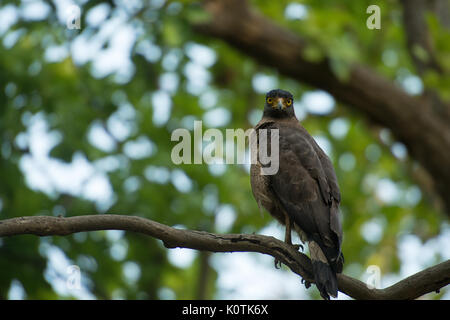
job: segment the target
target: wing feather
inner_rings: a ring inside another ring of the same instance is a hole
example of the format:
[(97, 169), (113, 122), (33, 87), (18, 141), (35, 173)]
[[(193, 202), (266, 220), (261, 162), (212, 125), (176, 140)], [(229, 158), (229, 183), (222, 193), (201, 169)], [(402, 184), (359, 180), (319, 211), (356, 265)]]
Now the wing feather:
[(340, 199), (340, 194), (335, 173), (330, 160), (303, 127), (287, 125), (280, 123), (272, 123), (268, 129), (279, 129), (279, 172), (270, 177), (270, 187), (285, 209), (299, 227), (311, 238), (323, 246), (327, 258), (335, 260), (340, 253), (340, 247), (342, 240), (342, 229), (338, 206)]

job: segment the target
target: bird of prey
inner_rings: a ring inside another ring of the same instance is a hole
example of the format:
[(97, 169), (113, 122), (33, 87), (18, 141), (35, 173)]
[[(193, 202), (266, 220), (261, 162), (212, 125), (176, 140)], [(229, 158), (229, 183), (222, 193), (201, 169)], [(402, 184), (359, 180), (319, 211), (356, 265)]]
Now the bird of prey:
[[(291, 245), (291, 228), (297, 232), (302, 242), (308, 242), (314, 275), (315, 283), (322, 297), (327, 300), (332, 296), (337, 298), (338, 288), (336, 274), (342, 272), (344, 259), (341, 252), (342, 236), (342, 226), (339, 212), (340, 192), (336, 176), (331, 162), (325, 153), (296, 118), (293, 105), (293, 98), (292, 93), (279, 89), (269, 91), (266, 95), (264, 110), (262, 119), (255, 127), (256, 136), (260, 137), (261, 130), (266, 129), (268, 138), (271, 131), (277, 128), (279, 137), (279, 164), (278, 171), (274, 174), (264, 174), (261, 169), (267, 165), (258, 159), (251, 167), (251, 185), (253, 194), (260, 208), (264, 208), (282, 224), (286, 226), (285, 242)], [(271, 139), (267, 138), (268, 150), (272, 148)], [(257, 138), (257, 148), (260, 149), (260, 138)]]

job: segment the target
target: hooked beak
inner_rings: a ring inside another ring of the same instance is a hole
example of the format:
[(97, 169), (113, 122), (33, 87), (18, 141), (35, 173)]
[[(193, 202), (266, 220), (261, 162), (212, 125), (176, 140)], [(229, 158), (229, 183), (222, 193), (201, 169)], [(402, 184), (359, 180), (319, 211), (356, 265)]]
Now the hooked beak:
[(278, 110), (280, 110), (284, 109), (284, 107), (283, 102), (281, 98), (279, 98), (276, 106)]

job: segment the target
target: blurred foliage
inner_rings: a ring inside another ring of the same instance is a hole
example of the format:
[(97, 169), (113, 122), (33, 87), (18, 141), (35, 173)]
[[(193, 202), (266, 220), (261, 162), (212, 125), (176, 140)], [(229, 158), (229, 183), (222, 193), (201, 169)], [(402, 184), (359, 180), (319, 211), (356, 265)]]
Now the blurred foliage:
[[(192, 22), (208, 19), (197, 2), (153, 0), (149, 1), (81, 1), (81, 30), (66, 28), (67, 7), (60, 1), (3, 1), (0, 10), (0, 98), (0, 219), (36, 215), (77, 215), (111, 213), (142, 216), (168, 225), (213, 232), (256, 233), (272, 221), (268, 214), (260, 215), (250, 190), (248, 170), (245, 165), (174, 165), (171, 160), (171, 131), (180, 127), (192, 130), (194, 120), (203, 120), (203, 131), (211, 127), (248, 129), (261, 117), (264, 90), (279, 86), (294, 93), (297, 112), (304, 126), (325, 146), (335, 166), (343, 197), (345, 273), (360, 279), (369, 264), (380, 265), (383, 275), (400, 273), (401, 265), (398, 242), (405, 235), (415, 234), (422, 241), (433, 239), (445, 228), (444, 217), (433, 204), (433, 197), (412, 177), (417, 166), (387, 129), (375, 127), (360, 115), (337, 103), (326, 112), (318, 112), (302, 100), (303, 93), (325, 94), (276, 74), (275, 70), (263, 67), (220, 41), (200, 36), (189, 27)], [(167, 250), (156, 240), (137, 234), (103, 231), (62, 237), (20, 236), (0, 239), (0, 298), (7, 298), (13, 283), (20, 283), (27, 298), (71, 298), (55, 285), (58, 278), (65, 278), (50, 261), (49, 253), (59, 247), (72, 264), (80, 265), (84, 284), (93, 296), (101, 299), (120, 298), (132, 299), (197, 298), (204, 271), (198, 254), (192, 264), (180, 268), (169, 260)], [(365, 63), (403, 86), (405, 78), (415, 77), (406, 47), (398, 1), (381, 1), (382, 29), (376, 31), (365, 28), (367, 1), (306, 0), (302, 2), (255, 0), (251, 4), (276, 22), (309, 39), (306, 55), (313, 60), (329, 55), (336, 73), (344, 77), (350, 63)], [(449, 66), (449, 34), (433, 16), (429, 16), (430, 28), (443, 65)], [(447, 98), (450, 79), (427, 73), (423, 85), (437, 89)], [(218, 271), (210, 267), (205, 293), (207, 298), (217, 297), (216, 277)], [(230, 227), (222, 227), (218, 218), (226, 208), (229, 213)], [(444, 257), (435, 255), (426, 265), (440, 262)], [(310, 297), (318, 298), (316, 289), (309, 289)]]

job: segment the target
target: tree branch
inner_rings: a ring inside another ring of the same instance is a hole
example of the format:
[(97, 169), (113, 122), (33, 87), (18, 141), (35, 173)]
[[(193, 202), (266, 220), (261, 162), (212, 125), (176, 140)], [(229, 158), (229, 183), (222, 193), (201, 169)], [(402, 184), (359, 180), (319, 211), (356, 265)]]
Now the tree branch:
[[(187, 248), (215, 252), (256, 252), (272, 256), (280, 261), (308, 282), (314, 283), (311, 262), (307, 256), (281, 241), (270, 236), (241, 234), (231, 234), (221, 235), (200, 231), (176, 229), (142, 217), (106, 214), (102, 215), (90, 215), (71, 217), (34, 216), (14, 218), (0, 221), (0, 237), (30, 234), (40, 236), (63, 236), (79, 232), (102, 230), (120, 230), (136, 232), (153, 237), (162, 241), (167, 248)], [(424, 270), (397, 283), (385, 289), (369, 289), (363, 282), (342, 274), (338, 275), (339, 290), (344, 293), (356, 299), (415, 299), (426, 293), (436, 291), (450, 283), (450, 260)]]
[(403, 8), (403, 15), (404, 27), (406, 35), (408, 49), (410, 54), (419, 74), (424, 74), (424, 72), (431, 69), (439, 73), (444, 72), (438, 63), (435, 56), (430, 35), (428, 31), (428, 26), (425, 20), (425, 15), (427, 7), (427, 1), (423, 0), (401, 0)]
[[(423, 77), (428, 72), (433, 71), (440, 75), (446, 72), (439, 63), (436, 57), (432, 42), (432, 38), (429, 32), (425, 15), (430, 2), (425, 0), (401, 0), (403, 11), (403, 21), (407, 42), (408, 51), (414, 65), (419, 75)], [(427, 99), (433, 110), (436, 114), (440, 114), (449, 120), (449, 105), (442, 100), (437, 91), (430, 88), (424, 88), (423, 98)]]
[(339, 79), (334, 73), (328, 58), (318, 61), (308, 61), (303, 54), (308, 44), (306, 40), (288, 30), (277, 25), (251, 8), (246, 0), (205, 0), (204, 8), (212, 17), (210, 21), (192, 26), (195, 30), (204, 35), (220, 39), (263, 64), (275, 68), (282, 74), (307, 84), (327, 91), (346, 105), (364, 114), (372, 121), (390, 129), (396, 137), (406, 145), (410, 154), (428, 171), (433, 178), (436, 190), (450, 215), (450, 197), (447, 196), (450, 183), (450, 135), (450, 112), (448, 106), (441, 113), (436, 113), (431, 102), (426, 99), (411, 96), (391, 81), (381, 76), (369, 67), (355, 64), (350, 67), (348, 80)]

